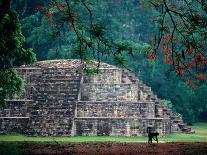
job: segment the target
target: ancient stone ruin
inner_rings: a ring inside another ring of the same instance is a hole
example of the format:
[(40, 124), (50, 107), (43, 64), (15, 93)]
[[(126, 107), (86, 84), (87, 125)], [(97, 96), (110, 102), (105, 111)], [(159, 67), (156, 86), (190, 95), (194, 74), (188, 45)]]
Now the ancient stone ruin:
[(144, 84), (134, 75), (125, 69), (120, 69), (114, 66), (103, 63), (100, 66), (101, 73), (97, 75), (87, 75), (82, 72), (83, 64), (78, 60), (55, 60), (51, 61), (45, 61), (37, 62), (29, 66), (22, 66), (16, 69), (25, 81), (25, 92), (22, 98), (17, 99), (7, 100), (7, 107), (0, 110), (0, 133), (15, 133), (24, 134), (32, 136), (93, 136), (146, 136), (146, 127), (151, 126), (158, 131), (161, 136), (177, 132), (190, 132), (191, 129), (184, 124), (181, 118), (177, 116), (153, 94), (150, 88)]

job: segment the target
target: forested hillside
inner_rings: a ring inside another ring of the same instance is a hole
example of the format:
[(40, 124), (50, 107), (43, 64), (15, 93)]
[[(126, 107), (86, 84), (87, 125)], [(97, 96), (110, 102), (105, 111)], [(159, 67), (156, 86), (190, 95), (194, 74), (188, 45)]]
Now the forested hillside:
[[(146, 84), (150, 86), (155, 93), (167, 104), (177, 113), (183, 115), (184, 120), (188, 122), (193, 122), (199, 119), (207, 119), (206, 112), (207, 114), (207, 101), (206, 97), (207, 93), (207, 84), (203, 83), (199, 85), (194, 89), (188, 86), (175, 72), (172, 67), (163, 63), (162, 56), (154, 61), (147, 60), (144, 55), (144, 50), (150, 42), (152, 35), (156, 28), (156, 24), (150, 20), (151, 18), (156, 12), (150, 9), (145, 9), (138, 0), (106, 0), (102, 1), (98, 0), (93, 0), (91, 5), (94, 22), (105, 26), (104, 33), (109, 38), (116, 41), (118, 45), (123, 46), (126, 44), (130, 44), (136, 50), (132, 56), (126, 55), (128, 54), (123, 55), (123, 59), (128, 59), (128, 67), (136, 73)], [(60, 28), (62, 27), (57, 28), (59, 25), (50, 21), (52, 11), (54, 18), (58, 18), (59, 12), (53, 10), (51, 4), (52, 0), (37, 0), (33, 1), (27, 0), (17, 0), (12, 2), (12, 8), (18, 12), (21, 22), (22, 28), (22, 32), (26, 39), (24, 46), (27, 48), (31, 47), (37, 56), (37, 60), (64, 59), (79, 58), (75, 48), (77, 42), (75, 33), (72, 29)], [(80, 13), (85, 18), (81, 21), (87, 23), (89, 18), (85, 11), (80, 8)], [(101, 59), (109, 63), (114, 63), (111, 58), (107, 57)], [(46, 9), (50, 11), (47, 12), (43, 11)], [(58, 7), (61, 11), (61, 6)]]

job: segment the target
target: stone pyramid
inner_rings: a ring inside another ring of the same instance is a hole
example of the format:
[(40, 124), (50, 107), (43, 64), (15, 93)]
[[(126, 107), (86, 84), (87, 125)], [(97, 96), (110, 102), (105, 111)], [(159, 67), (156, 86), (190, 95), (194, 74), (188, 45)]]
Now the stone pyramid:
[[(21, 98), (15, 99), (7, 100), (7, 107), (0, 110), (0, 133), (13, 133), (24, 134), (34, 136), (122, 136), (147, 136), (146, 129), (150, 125), (162, 136), (177, 132), (191, 132), (191, 129), (184, 123), (181, 118), (177, 116), (165, 105), (161, 101), (151, 90), (151, 89), (130, 72), (105, 63), (101, 63), (99, 68), (101, 73), (97, 75), (87, 75), (82, 72), (83, 64), (80, 60), (53, 60), (51, 61), (43, 61), (37, 62), (31, 65), (23, 66), (16, 68), (20, 76), (24, 79), (25, 85), (25, 90), (24, 94)], [(97, 64), (95, 62), (88, 67), (93, 67)]]

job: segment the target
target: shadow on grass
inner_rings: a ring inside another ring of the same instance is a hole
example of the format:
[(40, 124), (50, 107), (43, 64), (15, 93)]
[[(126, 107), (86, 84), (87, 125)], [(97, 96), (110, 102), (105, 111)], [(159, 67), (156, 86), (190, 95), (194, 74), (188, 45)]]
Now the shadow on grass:
[(17, 142), (0, 142), (0, 154), (3, 155), (22, 155), (24, 147), (24, 144), (21, 143), (21, 144)]

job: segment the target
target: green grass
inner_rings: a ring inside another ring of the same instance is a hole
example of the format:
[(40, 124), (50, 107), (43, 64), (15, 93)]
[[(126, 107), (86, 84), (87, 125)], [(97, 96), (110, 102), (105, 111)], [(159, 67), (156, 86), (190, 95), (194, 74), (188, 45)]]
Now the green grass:
[(164, 141), (165, 142), (207, 142), (207, 123), (195, 123), (192, 127), (191, 125), (192, 130), (196, 132), (192, 134), (181, 134), (183, 133), (176, 134), (172, 134), (167, 136), (163, 138), (160, 139)]
[[(56, 141), (60, 143), (74, 143), (93, 142), (147, 142), (147, 137), (54, 137), (56, 138), (48, 137), (29, 137), (21, 135), (0, 135), (0, 142), (50, 142), (52, 143)], [(161, 142), (207, 142), (207, 123), (197, 123), (191, 128), (196, 132), (193, 134), (172, 134), (165, 137), (160, 137), (159, 140)]]
[(207, 123), (196, 123), (196, 124), (192, 126), (192, 129), (197, 133), (195, 134), (207, 136)]
[(70, 137), (53, 137), (55, 138), (47, 137), (29, 137), (21, 135), (1, 135), (0, 138), (0, 143), (1, 141), (8, 142), (25, 142), (23, 141), (30, 142), (56, 142), (54, 141), (61, 142), (72, 142), (76, 143), (89, 142), (146, 142), (147, 138), (145, 137), (118, 137), (96, 136), (92, 137), (88, 136), (84, 136)]

